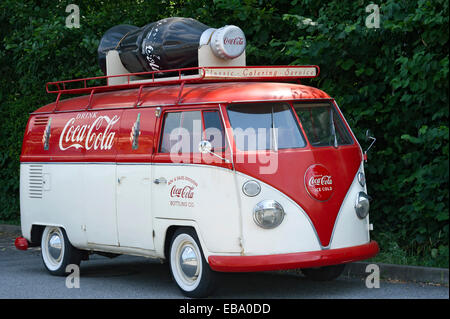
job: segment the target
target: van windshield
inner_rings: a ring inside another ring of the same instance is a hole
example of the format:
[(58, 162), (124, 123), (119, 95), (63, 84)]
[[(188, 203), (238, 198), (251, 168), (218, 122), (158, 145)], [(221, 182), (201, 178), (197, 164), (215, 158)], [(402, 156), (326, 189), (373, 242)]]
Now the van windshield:
[(228, 115), (233, 131), (236, 146), (240, 151), (271, 150), (294, 148), (301, 148), (306, 146), (306, 143), (294, 114), (290, 105), (286, 103), (250, 103), (248, 104), (236, 104), (228, 106)]
[(321, 146), (329, 146), (348, 145), (353, 143), (352, 139), (342, 120), (331, 103), (328, 102), (324, 103), (300, 103), (294, 104), (294, 108), (302, 124), (304, 130), (309, 141), (312, 146), (320, 147)]

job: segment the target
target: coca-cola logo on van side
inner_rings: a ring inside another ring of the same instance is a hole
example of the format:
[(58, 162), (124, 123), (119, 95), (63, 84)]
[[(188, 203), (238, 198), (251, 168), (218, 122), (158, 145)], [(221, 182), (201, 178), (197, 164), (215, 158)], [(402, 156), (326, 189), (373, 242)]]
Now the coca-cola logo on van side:
[(168, 181), (169, 190), (169, 194), (170, 198), (169, 203), (171, 206), (188, 207), (195, 207), (194, 201), (195, 191), (197, 186), (198, 186), (197, 182), (193, 179), (187, 176), (176, 176)]
[(319, 201), (325, 201), (329, 199), (332, 195), (334, 191), (333, 178), (329, 171), (323, 165), (315, 164), (310, 166), (305, 173), (304, 180), (305, 187), (309, 195), (310, 195), (315, 199)]
[(115, 138), (116, 133), (113, 129), (114, 125), (119, 121), (120, 117), (116, 115), (111, 117), (104, 115), (97, 117), (96, 113), (81, 113), (74, 117), (73, 117), (67, 121), (61, 133), (59, 140), (59, 148), (63, 151), (73, 148), (77, 149), (96, 150), (109, 150), (112, 148)]
[(181, 198), (184, 199), (192, 199), (194, 196), (194, 187), (190, 186), (178, 187), (175, 185), (171, 188), (170, 195), (170, 197), (174, 198), (175, 197)]

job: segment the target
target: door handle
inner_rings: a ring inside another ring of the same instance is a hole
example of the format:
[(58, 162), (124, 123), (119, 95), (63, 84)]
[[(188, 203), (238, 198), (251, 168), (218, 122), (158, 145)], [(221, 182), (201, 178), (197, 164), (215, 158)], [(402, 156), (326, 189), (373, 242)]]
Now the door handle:
[(163, 177), (161, 177), (154, 180), (155, 185), (156, 184), (166, 184), (167, 182), (167, 180)]

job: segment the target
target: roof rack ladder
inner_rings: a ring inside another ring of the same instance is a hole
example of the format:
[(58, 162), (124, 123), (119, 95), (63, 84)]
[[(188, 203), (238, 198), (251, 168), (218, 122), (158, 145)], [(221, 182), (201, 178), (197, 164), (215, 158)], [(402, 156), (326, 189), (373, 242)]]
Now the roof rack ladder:
[(90, 108), (94, 93), (95, 93), (95, 89), (94, 87), (91, 91), (87, 106), (86, 107), (85, 111), (88, 111)]
[(52, 111), (52, 113), (55, 113), (57, 110), (58, 105), (62, 92), (59, 92), (57, 96), (56, 103), (55, 101), (55, 106)]
[(179, 105), (179, 103), (181, 99), (182, 92), (184, 87), (185, 81), (182, 81), (180, 85), (180, 89), (178, 95), (176, 105)]
[(136, 101), (134, 105), (134, 108), (137, 108), (139, 104), (142, 92), (142, 90), (144, 86), (144, 84), (141, 84), (139, 87), (138, 96)]

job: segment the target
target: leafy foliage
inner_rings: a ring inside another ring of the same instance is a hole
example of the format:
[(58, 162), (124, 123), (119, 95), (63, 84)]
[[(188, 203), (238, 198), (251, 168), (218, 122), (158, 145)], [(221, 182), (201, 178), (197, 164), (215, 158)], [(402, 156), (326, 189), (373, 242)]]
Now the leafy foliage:
[(396, 1), (387, 0), (380, 4), (380, 29), (370, 29), (365, 26), (367, 1), (258, 0), (172, 1), (154, 1), (132, 0), (116, 2), (79, 0), (81, 19), (79, 29), (69, 29), (65, 27), (67, 1), (1, 0), (0, 5), (0, 69), (4, 77), (0, 85), (0, 115), (2, 119), (0, 130), (0, 220), (15, 220), (19, 219), (19, 158), (23, 134), (29, 112), (53, 100), (54, 96), (46, 96), (44, 89), (46, 81), (101, 75), (96, 59), (97, 45), (103, 33), (112, 26), (123, 23), (141, 26), (168, 16), (182, 16), (191, 17), (213, 27), (229, 24), (239, 25), (245, 32), (248, 40), (247, 59), (249, 65), (314, 64), (321, 66), (321, 76), (308, 84), (321, 88), (336, 99), (356, 134), (362, 142), (364, 129), (370, 128), (378, 140), (370, 153), (366, 171), (370, 196), (374, 198), (371, 209), (371, 219), (375, 226), (373, 237), (388, 251), (393, 247), (407, 256), (437, 260), (439, 265), (448, 265), (449, 172), (448, 85), (449, 58), (448, 49), (449, 3), (443, 0)]

